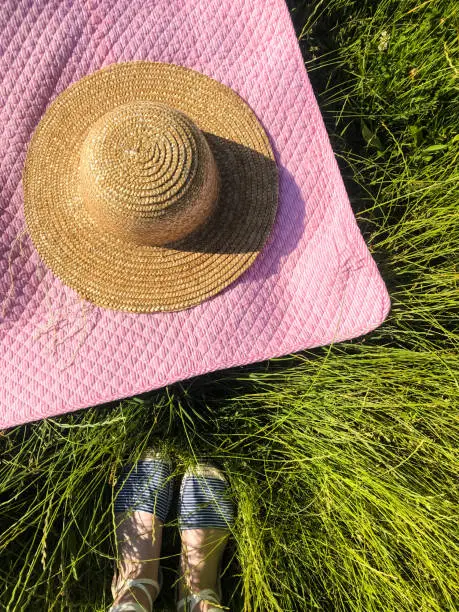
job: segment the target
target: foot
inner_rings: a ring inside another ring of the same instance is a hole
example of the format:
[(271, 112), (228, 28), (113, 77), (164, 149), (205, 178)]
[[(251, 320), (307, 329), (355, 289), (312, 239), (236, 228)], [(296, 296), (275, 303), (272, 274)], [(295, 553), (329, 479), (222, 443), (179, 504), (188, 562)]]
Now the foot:
[[(220, 596), (219, 573), (221, 560), (229, 535), (229, 530), (214, 528), (205, 529), (188, 529), (181, 532), (182, 548), (180, 565), (181, 569), (181, 580), (179, 584), (179, 600), (193, 593), (197, 593), (208, 588)], [(204, 601), (196, 604), (191, 612), (208, 612), (215, 609), (215, 605)]]
[(197, 601), (195, 597), (189, 603), (192, 612), (213, 612), (220, 607), (215, 604), (221, 601), (220, 584), (220, 568), (223, 552), (227, 542), (234, 519), (234, 508), (228, 483), (220, 471), (210, 465), (199, 465), (185, 473), (181, 486), (179, 506), (179, 520), (182, 541), (181, 566), (181, 578), (179, 586), (179, 602), (191, 595), (196, 595), (203, 591), (202, 596), (203, 601)]
[[(113, 581), (112, 590), (114, 597), (114, 606), (126, 603), (138, 603), (148, 612), (152, 611), (150, 601), (143, 589), (138, 587), (126, 588), (126, 580), (149, 579), (158, 582), (159, 564), (163, 523), (157, 517), (146, 511), (135, 511), (129, 514), (116, 514), (118, 550), (119, 554), (118, 571)], [(158, 588), (147, 583), (145, 586), (153, 602), (158, 597)]]
[[(163, 525), (169, 509), (172, 491), (170, 478), (171, 468), (169, 460), (150, 451), (134, 465), (125, 465), (117, 481), (115, 504), (116, 533), (119, 557), (118, 566), (118, 576), (114, 578), (112, 589), (114, 597), (114, 606), (122, 604), (137, 603), (147, 612), (151, 611), (152, 603), (158, 595), (159, 587), (158, 582), (159, 564)], [(145, 580), (156, 583), (126, 587), (129, 580)]]

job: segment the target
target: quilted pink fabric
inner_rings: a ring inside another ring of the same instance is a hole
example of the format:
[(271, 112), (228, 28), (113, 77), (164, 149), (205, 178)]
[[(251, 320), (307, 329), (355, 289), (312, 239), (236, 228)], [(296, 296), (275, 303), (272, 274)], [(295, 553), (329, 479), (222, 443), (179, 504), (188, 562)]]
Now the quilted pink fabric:
[[(0, 16), (0, 427), (6, 427), (133, 395), (210, 371), (253, 362), (359, 336), (381, 324), (389, 310), (389, 299), (383, 282), (357, 227), (304, 65), (284, 0), (47, 0), (2, 0)], [(190, 310), (173, 313), (131, 314), (101, 309), (83, 301), (44, 267), (25, 230), (21, 176), (30, 137), (50, 102), (74, 81), (108, 64), (139, 59), (170, 62), (196, 69), (233, 88), (248, 102), (267, 130), (275, 152), (280, 174), (280, 204), (273, 235), (254, 265), (234, 284), (214, 298)]]

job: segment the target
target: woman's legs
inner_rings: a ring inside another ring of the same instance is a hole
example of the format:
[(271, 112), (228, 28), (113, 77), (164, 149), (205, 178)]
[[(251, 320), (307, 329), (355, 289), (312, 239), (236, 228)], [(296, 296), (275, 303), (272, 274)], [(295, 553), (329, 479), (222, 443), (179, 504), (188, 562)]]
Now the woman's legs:
[[(162, 529), (169, 508), (171, 495), (170, 466), (165, 460), (140, 461), (134, 468), (127, 466), (117, 488), (118, 492), (115, 504), (116, 532), (119, 556), (118, 575), (114, 580), (114, 609), (119, 604), (138, 603), (148, 612), (151, 608), (149, 598), (139, 587), (126, 588), (126, 581), (146, 579), (158, 582)], [(181, 531), (182, 549), (180, 564), (181, 576), (178, 593), (180, 599), (209, 590), (220, 596), (220, 566), (222, 557), (230, 532), (234, 509), (228, 494), (229, 490), (228, 484), (222, 474), (210, 466), (200, 466), (196, 471), (185, 474), (180, 493), (179, 519)], [(204, 600), (194, 604), (192, 612), (207, 612), (216, 607)], [(148, 583), (146, 587), (152, 601), (156, 599), (159, 589)]]
[[(123, 585), (130, 579), (146, 578), (158, 582), (159, 561), (161, 546), (163, 522), (156, 516), (143, 510), (139, 510), (126, 515), (118, 513), (115, 516), (117, 526), (116, 531), (119, 557), (118, 568), (118, 574), (114, 581), (114, 593), (120, 593), (114, 600), (114, 605), (131, 602), (139, 602), (146, 610), (150, 609), (148, 598), (140, 588), (123, 589)], [(146, 587), (154, 601), (158, 594), (156, 588), (152, 585), (147, 584)]]
[[(225, 529), (211, 528), (205, 529), (191, 529), (182, 531), (181, 535), (182, 543), (182, 548), (180, 564), (182, 579), (179, 585), (179, 599), (183, 598), (190, 592), (196, 593), (205, 589), (209, 589), (219, 594), (219, 570), (222, 557), (229, 535), (229, 531)], [(205, 612), (213, 605), (201, 602), (194, 607), (192, 612)]]

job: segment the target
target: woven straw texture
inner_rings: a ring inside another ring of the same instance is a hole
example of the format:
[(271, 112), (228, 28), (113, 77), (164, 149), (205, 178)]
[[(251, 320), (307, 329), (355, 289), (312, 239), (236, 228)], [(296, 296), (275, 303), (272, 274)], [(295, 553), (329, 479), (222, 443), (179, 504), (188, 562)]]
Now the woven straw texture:
[[(0, 427), (6, 427), (126, 397), (206, 372), (257, 361), (359, 336), (379, 326), (390, 309), (387, 291), (356, 224), (306, 71), (284, 0), (154, 0), (3, 0), (0, 15)], [(22, 175), (29, 140), (49, 104), (73, 82), (107, 65), (135, 60), (161, 61), (192, 68), (234, 89), (251, 106), (270, 138), (279, 171), (279, 206), (274, 228), (262, 253), (240, 278), (217, 295), (195, 307), (178, 312), (138, 314), (103, 309), (81, 299), (44, 266), (25, 229)]]
[(202, 74), (176, 65), (140, 61), (113, 64), (80, 80), (57, 97), (42, 119), (32, 138), (27, 154), (23, 182), (25, 217), (33, 242), (43, 260), (61, 280), (97, 306), (134, 312), (173, 311), (193, 306), (218, 293), (243, 273), (253, 262), (265, 244), (274, 222), (278, 197), (277, 171), (272, 150), (263, 128), (251, 110), (233, 90)]

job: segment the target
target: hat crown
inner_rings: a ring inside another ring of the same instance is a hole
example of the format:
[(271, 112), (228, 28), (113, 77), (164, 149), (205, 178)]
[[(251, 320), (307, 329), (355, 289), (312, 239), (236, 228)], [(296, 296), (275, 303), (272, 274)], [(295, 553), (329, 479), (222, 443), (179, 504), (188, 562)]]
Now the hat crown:
[(218, 173), (214, 158), (204, 135), (186, 115), (163, 104), (146, 101), (137, 101), (119, 106), (102, 116), (88, 131), (80, 155), (80, 191), (83, 203), (93, 220), (100, 228), (117, 236), (123, 240), (141, 245), (160, 246), (179, 240), (201, 226), (212, 213), (218, 197)]

